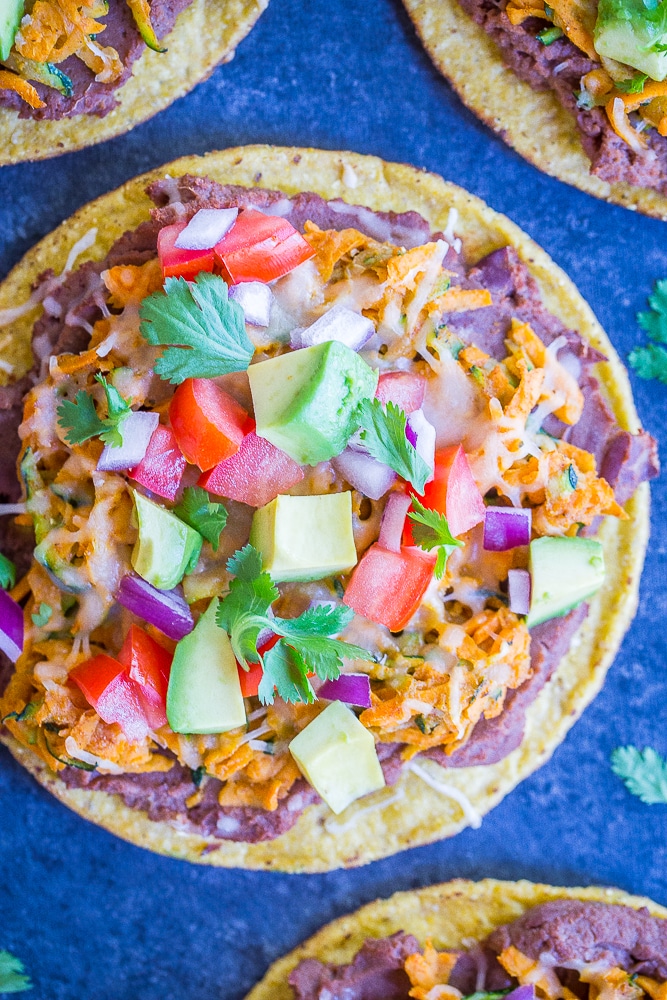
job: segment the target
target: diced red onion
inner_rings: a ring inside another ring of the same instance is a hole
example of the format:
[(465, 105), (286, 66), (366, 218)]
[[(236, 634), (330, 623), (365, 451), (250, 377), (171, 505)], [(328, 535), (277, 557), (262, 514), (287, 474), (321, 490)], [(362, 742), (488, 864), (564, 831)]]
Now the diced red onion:
[(389, 496), (383, 513), (378, 544), (382, 547), (399, 553), (407, 513), (413, 500), (411, 496), (401, 491), (393, 491)]
[(343, 306), (334, 306), (324, 314), (310, 326), (300, 332), (301, 347), (309, 347), (332, 341), (338, 341), (354, 351), (359, 351), (375, 333), (375, 327), (371, 320), (356, 312)]
[(317, 698), (335, 701), (341, 701), (348, 704), (364, 708), (371, 708), (370, 687), (370, 680), (366, 674), (342, 674), (335, 680), (325, 681), (320, 687), (317, 693)]
[(510, 569), (508, 572), (508, 584), (509, 606), (510, 610), (516, 614), (521, 615), (527, 615), (530, 609), (531, 587), (531, 581), (530, 574), (527, 570), (521, 569)]
[(391, 468), (375, 459), (366, 452), (347, 447), (342, 453), (332, 460), (335, 469), (342, 476), (357, 490), (370, 499), (379, 500), (391, 487), (397, 478), (396, 474)]
[(167, 591), (160, 590), (136, 575), (126, 575), (121, 581), (120, 587), (116, 596), (119, 603), (143, 620), (153, 625), (171, 639), (180, 640), (194, 629), (194, 621), (191, 611), (184, 598), (182, 587)]
[(119, 446), (105, 445), (97, 466), (98, 471), (119, 471), (133, 468), (138, 465), (145, 456), (150, 439), (159, 423), (159, 415), (153, 412), (133, 411), (123, 421), (120, 428), (123, 444)]
[[(435, 465), (436, 429), (426, 418), (422, 410), (418, 409), (408, 415), (406, 426), (406, 435), (426, 464), (433, 470)], [(412, 440), (411, 435), (415, 435), (415, 440)]]
[(535, 985), (531, 984), (529, 985), (521, 985), (506, 995), (505, 1000), (535, 1000), (536, 994)]
[(23, 611), (19, 604), (11, 598), (7, 592), (0, 589), (0, 649), (13, 663), (17, 661), (23, 650), (24, 632), (24, 620)]
[(268, 285), (258, 281), (250, 281), (229, 287), (229, 297), (238, 303), (243, 309), (246, 323), (260, 327), (268, 327), (270, 322), (271, 308), (274, 298), (273, 293)]
[(532, 513), (530, 508), (498, 507), (488, 506), (486, 510), (484, 524), (483, 548), (488, 551), (504, 551), (515, 547), (529, 544), (531, 535)]
[(175, 241), (175, 246), (180, 249), (195, 250), (202, 250), (211, 249), (227, 234), (234, 224), (238, 215), (238, 208), (228, 208), (226, 209), (201, 209), (193, 217)]

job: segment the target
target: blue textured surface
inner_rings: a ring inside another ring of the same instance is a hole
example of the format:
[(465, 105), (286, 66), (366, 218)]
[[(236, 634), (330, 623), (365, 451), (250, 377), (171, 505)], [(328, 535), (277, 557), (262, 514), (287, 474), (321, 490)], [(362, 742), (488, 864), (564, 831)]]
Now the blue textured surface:
[[(665, 753), (667, 577), (665, 558), (665, 486), (660, 479), (653, 489), (653, 535), (643, 580), (641, 608), (600, 696), (549, 762), (500, 805), (479, 830), (357, 870), (321, 876), (292, 876), (203, 869), (158, 857), (119, 841), (61, 807), (2, 751), (0, 755), (0, 945), (22, 958), (35, 983), (34, 1000), (238, 1000), (260, 978), (269, 963), (332, 918), (378, 896), (454, 876), (528, 878), (563, 884), (610, 883), (667, 903), (667, 806), (647, 807), (629, 795), (608, 768), (610, 750), (621, 743), (651, 744)], [(533, 170), (472, 117), (430, 65), (398, 0), (362, 4), (351, 0), (274, 0), (234, 59), (191, 94), (131, 134), (101, 146), (44, 163), (2, 168), (0, 181), (0, 277), (31, 245), (81, 205), (142, 171), (178, 156), (252, 141), (353, 149), (423, 166), (461, 184), (507, 214), (533, 236), (576, 281), (624, 358), (639, 336), (634, 318), (656, 278), (667, 276), (667, 225), (596, 201)], [(632, 379), (643, 424), (660, 437), (667, 423), (665, 387)]]

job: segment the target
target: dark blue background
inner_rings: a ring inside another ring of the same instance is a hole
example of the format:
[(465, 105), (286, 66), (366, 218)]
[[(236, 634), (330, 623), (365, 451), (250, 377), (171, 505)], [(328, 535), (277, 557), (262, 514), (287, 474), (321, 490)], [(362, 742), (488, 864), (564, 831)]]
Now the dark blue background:
[[(667, 578), (664, 480), (653, 488), (653, 534), (643, 579), (641, 609), (611, 670), (604, 691), (546, 766), (506, 799), (475, 831), (356, 870), (320, 876), (291, 876), (200, 868), (152, 855), (116, 839), (60, 806), (2, 751), (0, 755), (0, 946), (20, 956), (34, 979), (34, 1000), (240, 1000), (271, 962), (330, 919), (382, 894), (456, 876), (526, 878), (561, 884), (613, 884), (667, 904), (667, 806), (648, 807), (631, 797), (609, 770), (609, 753), (618, 744), (652, 745), (667, 753), (666, 711)], [(274, 0), (234, 59), (188, 96), (131, 134), (80, 153), (0, 170), (0, 278), (40, 238), (79, 206), (138, 173), (176, 157), (242, 143), (267, 142), (356, 150), (429, 168), (462, 185), (508, 215), (534, 237), (572, 277), (597, 314), (624, 358), (641, 335), (634, 320), (656, 278), (667, 276), (667, 225), (600, 202), (541, 174), (520, 159), (462, 107), (425, 55), (399, 1)], [(665, 387), (632, 379), (643, 424), (660, 437), (667, 423)]]

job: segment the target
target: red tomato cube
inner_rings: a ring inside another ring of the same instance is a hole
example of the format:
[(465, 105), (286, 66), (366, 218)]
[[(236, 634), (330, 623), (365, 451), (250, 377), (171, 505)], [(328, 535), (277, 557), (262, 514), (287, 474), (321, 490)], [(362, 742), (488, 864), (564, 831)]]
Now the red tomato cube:
[(247, 421), (247, 413), (234, 398), (209, 379), (186, 379), (176, 390), (169, 407), (170, 422), (179, 447), (187, 461), (206, 471), (235, 454), (241, 446)]
[(88, 701), (104, 722), (118, 724), (128, 740), (143, 740), (149, 731), (149, 724), (141, 702), (138, 687), (130, 678), (125, 666), (106, 654), (100, 654), (70, 670), (69, 677), (81, 690)]
[(151, 436), (146, 453), (140, 463), (127, 474), (152, 492), (171, 501), (175, 501), (186, 465), (186, 460), (179, 448), (172, 429), (160, 424)]
[(244, 437), (238, 452), (201, 476), (197, 484), (214, 494), (236, 500), (254, 507), (262, 507), (280, 494), (284, 493), (304, 477), (304, 471), (292, 458), (265, 439), (252, 431)]
[(357, 613), (396, 632), (404, 628), (417, 609), (432, 579), (437, 557), (412, 547), (402, 547), (399, 552), (388, 550), (375, 543), (366, 552), (354, 570), (342, 601)]
[(252, 281), (269, 282), (286, 274), (304, 261), (313, 256), (315, 252), (301, 234), (286, 220), (278, 216), (271, 216), (252, 209), (246, 209), (240, 213), (235, 224), (214, 249), (215, 255), (225, 279), (231, 284)]
[(380, 374), (375, 396), (386, 406), (387, 402), (391, 401), (407, 414), (411, 413), (421, 408), (424, 400), (426, 381), (424, 377), (415, 373), (397, 371)]
[(176, 248), (175, 241), (188, 224), (184, 222), (164, 227), (159, 231), (157, 243), (158, 255), (162, 268), (164, 278), (171, 277), (182, 277), (192, 281), (200, 271), (213, 272), (215, 258), (213, 249), (203, 250), (189, 250)]
[(133, 623), (128, 632), (117, 659), (128, 669), (129, 678), (138, 685), (146, 716), (152, 728), (159, 728), (167, 723), (166, 710), (166, 696), (173, 656), (142, 628)]

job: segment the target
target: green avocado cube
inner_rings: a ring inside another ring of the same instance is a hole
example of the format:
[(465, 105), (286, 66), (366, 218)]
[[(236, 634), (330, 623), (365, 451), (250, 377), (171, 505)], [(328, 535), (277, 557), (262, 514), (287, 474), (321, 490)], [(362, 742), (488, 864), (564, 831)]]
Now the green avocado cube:
[(374, 397), (379, 374), (351, 349), (337, 341), (329, 341), (319, 345), (290, 352), (250, 366), (248, 372), (254, 407), (257, 434), (285, 452), (299, 464), (315, 465), (336, 456), (342, 452), (356, 427), (354, 423), (355, 410), (362, 399)]
[(262, 555), (263, 567), (276, 582), (317, 580), (341, 572), (349, 571), (358, 561), (353, 535), (351, 493), (347, 492), (310, 496), (298, 496), (280, 495), (254, 513), (249, 541)]
[(196, 565), (202, 548), (203, 540), (200, 534), (169, 511), (136, 491), (133, 492), (139, 534), (131, 556), (131, 564), (138, 574), (158, 589), (169, 590), (177, 586), (185, 574), (192, 571)]
[(657, 5), (653, 11), (644, 0), (599, 0), (594, 36), (595, 49), (601, 55), (626, 64), (646, 74), (654, 80), (663, 81), (667, 75), (667, 51), (660, 51), (667, 41), (662, 3)]
[(222, 733), (246, 725), (246, 716), (236, 660), (227, 633), (216, 624), (216, 614), (219, 602), (216, 597), (200, 618), (194, 630), (177, 644), (172, 664), (167, 692), (166, 711), (169, 725), (174, 732), (194, 734)]
[(24, 13), (24, 0), (0, 0), (0, 60), (8, 60), (11, 50)]
[(340, 813), (352, 802), (385, 786), (385, 780), (377, 755), (373, 736), (359, 721), (354, 713), (341, 702), (337, 701), (332, 703), (291, 741), (289, 749), (300, 771), (336, 815)]
[(547, 536), (531, 541), (529, 551), (529, 565), (531, 576), (531, 600), (527, 623), (530, 628), (553, 618), (562, 616), (595, 594), (604, 582), (605, 574), (604, 554), (601, 544), (595, 540), (581, 537), (555, 537)]

